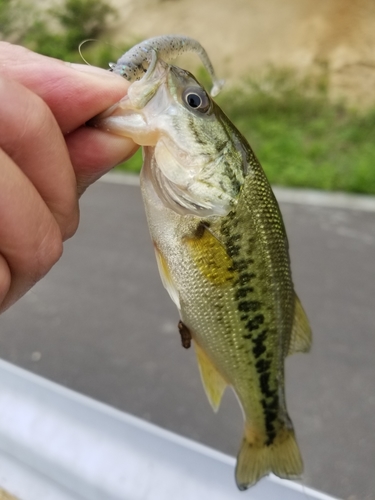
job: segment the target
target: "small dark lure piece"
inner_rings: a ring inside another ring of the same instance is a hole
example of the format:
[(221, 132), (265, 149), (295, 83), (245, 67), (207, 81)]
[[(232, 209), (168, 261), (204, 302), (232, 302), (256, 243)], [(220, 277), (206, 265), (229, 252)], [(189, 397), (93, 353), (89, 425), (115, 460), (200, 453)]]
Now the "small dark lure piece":
[(192, 337), (190, 331), (184, 324), (181, 320), (178, 324), (179, 334), (180, 332), (182, 346), (186, 349), (190, 348), (191, 347), (191, 343)]

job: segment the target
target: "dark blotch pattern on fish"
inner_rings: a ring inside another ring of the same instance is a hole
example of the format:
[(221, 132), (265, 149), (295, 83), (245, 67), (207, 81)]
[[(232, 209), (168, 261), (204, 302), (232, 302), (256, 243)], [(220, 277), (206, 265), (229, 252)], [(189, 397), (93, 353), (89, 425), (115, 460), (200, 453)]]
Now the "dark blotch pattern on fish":
[[(233, 165), (237, 165), (235, 161), (231, 161), (232, 159), (230, 156), (230, 150), (228, 150), (227, 153), (226, 157), (222, 156), (222, 160), (224, 167), (223, 173), (225, 174), (230, 181), (233, 187), (234, 191), (234, 192), (238, 193), (241, 187), (242, 181), (241, 183), (237, 177), (237, 175), (238, 175), (236, 171), (233, 167)], [(225, 149), (222, 146), (221, 150), (216, 143), (216, 149), (221, 152)]]
[(245, 298), (248, 294), (253, 292), (254, 290), (254, 288), (250, 287), (246, 286), (248, 287), (241, 287), (236, 290), (235, 294), (235, 298), (238, 302), (241, 298)]
[(270, 446), (273, 443), (276, 436), (275, 423), (278, 419), (279, 401), (277, 393), (274, 391), (270, 391), (271, 396), (262, 399), (261, 402), (263, 408), (265, 420), (265, 424), (267, 435), (267, 440), (265, 443), (266, 446)]
[(257, 361), (255, 365), (256, 368), (258, 373), (261, 373), (266, 372), (270, 369), (271, 365), (271, 360), (261, 359)]
[[(266, 347), (264, 343), (267, 335), (268, 330), (266, 329), (257, 335), (255, 336), (250, 337), (252, 338), (253, 345), (254, 343), (252, 350), (253, 353), (255, 358), (257, 359), (266, 351)], [(251, 334), (251, 329), (250, 332)]]
[[(257, 314), (254, 318), (250, 319), (246, 324), (246, 329), (250, 331), (250, 332), (258, 330), (260, 326), (264, 323), (264, 318), (263, 314)], [(265, 332), (267, 331), (266, 329)]]
[(255, 312), (259, 310), (260, 308), (260, 303), (259, 301), (255, 301), (247, 300), (245, 301), (240, 301), (238, 304), (238, 310), (242, 312)]
[[(278, 419), (279, 403), (277, 391), (273, 389), (271, 379), (272, 353), (267, 351), (266, 340), (269, 333), (263, 313), (266, 309), (265, 305), (254, 297), (256, 274), (253, 267), (254, 261), (251, 255), (256, 241), (251, 237), (244, 240), (242, 234), (237, 232), (233, 223), (230, 218), (221, 225), (221, 233), (225, 240), (225, 248), (232, 261), (230, 271), (237, 271), (237, 278), (234, 284), (235, 291), (234, 296), (243, 326), (243, 332), (242, 337), (246, 342), (250, 341), (249, 348), (255, 359), (255, 366), (258, 376), (259, 385), (263, 398), (261, 402), (263, 409), (266, 437), (265, 446), (271, 446), (276, 437), (276, 423)], [(241, 245), (246, 245), (243, 249)], [(230, 228), (228, 224), (232, 224)]]
[(200, 129), (197, 128), (196, 123), (196, 122), (192, 116), (188, 116), (189, 124), (189, 128), (193, 134), (194, 135), (194, 139), (198, 144), (202, 145), (206, 145), (207, 143), (204, 139), (203, 141), (203, 136)]
[(265, 444), (269, 446), (273, 443), (276, 436), (275, 423), (278, 417), (278, 397), (277, 392), (270, 387), (271, 367), (271, 359), (266, 359), (261, 357), (266, 351), (265, 341), (269, 330), (265, 329), (257, 335), (254, 334), (251, 338), (253, 345), (252, 351), (257, 361), (255, 367), (259, 376), (259, 383), (260, 389), (264, 397), (262, 400), (265, 426), (267, 437)]
[(278, 407), (279, 403), (277, 391), (270, 389), (270, 376), (271, 360), (262, 358), (261, 358), (254, 364), (259, 375), (260, 388), (264, 397), (261, 402), (263, 408), (267, 438), (265, 445), (270, 446), (273, 442), (276, 436), (275, 423), (278, 418)]

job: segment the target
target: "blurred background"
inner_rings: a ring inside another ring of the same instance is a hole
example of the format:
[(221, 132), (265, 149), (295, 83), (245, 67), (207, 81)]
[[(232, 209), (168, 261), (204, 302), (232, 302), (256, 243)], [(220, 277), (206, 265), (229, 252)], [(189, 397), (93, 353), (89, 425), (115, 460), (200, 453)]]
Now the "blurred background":
[[(305, 461), (304, 483), (346, 500), (375, 500), (375, 364), (375, 199), (370, 195), (375, 195), (375, 4), (374, 0), (205, 0), (64, 0), (56, 1), (0, 0), (0, 39), (21, 44), (43, 54), (69, 61), (82, 62), (77, 46), (86, 39), (96, 39), (81, 46), (82, 56), (91, 64), (108, 68), (126, 49), (144, 39), (158, 34), (181, 33), (198, 39), (207, 50), (219, 76), (227, 81), (217, 101), (249, 141), (274, 186), (346, 192), (347, 197), (333, 194), (326, 197), (299, 190), (297, 199), (294, 191), (277, 191), (289, 238), (294, 282), (311, 320), (314, 334), (314, 348), (308, 356), (296, 355), (287, 360), (287, 400)], [(205, 399), (193, 353), (182, 349), (177, 332), (177, 313), (161, 285), (154, 260), (136, 177), (124, 177), (95, 184), (82, 199), (82, 222), (76, 237), (66, 243), (64, 255), (49, 275), (0, 318), (0, 355), (5, 359), (93, 397), (235, 456), (242, 431), (241, 414), (234, 396), (228, 391), (218, 414), (214, 415)], [(182, 60), (208, 88), (210, 81), (194, 56)], [(142, 162), (140, 153), (116, 170), (138, 173)]]
[[(108, 68), (108, 61), (116, 61), (127, 48), (148, 37), (168, 33), (182, 33), (198, 39), (208, 51), (219, 76), (225, 78), (228, 83), (217, 100), (245, 136), (249, 138), (272, 183), (283, 185), (363, 193), (375, 193), (375, 144), (373, 140), (375, 128), (375, 2), (371, 0), (282, 0), (233, 0), (229, 3), (225, 0), (84, 0), (35, 1), (29, 0), (0, 0), (0, 38), (25, 45), (38, 52), (70, 61), (83, 62), (78, 50), (79, 43), (90, 40), (81, 47), (82, 56), (90, 63)], [(195, 74), (206, 84), (210, 85), (206, 74), (198, 65), (198, 58), (190, 57), (188, 63)], [(139, 154), (123, 168), (139, 172), (142, 159)]]

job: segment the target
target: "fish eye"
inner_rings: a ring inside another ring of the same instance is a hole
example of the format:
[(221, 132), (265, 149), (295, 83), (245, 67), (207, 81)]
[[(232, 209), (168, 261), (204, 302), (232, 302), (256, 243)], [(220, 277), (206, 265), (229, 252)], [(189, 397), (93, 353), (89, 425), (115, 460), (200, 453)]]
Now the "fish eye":
[(190, 108), (201, 112), (205, 112), (209, 110), (210, 106), (210, 100), (206, 92), (202, 88), (196, 87), (192, 87), (185, 89), (182, 96), (184, 101), (188, 106)]

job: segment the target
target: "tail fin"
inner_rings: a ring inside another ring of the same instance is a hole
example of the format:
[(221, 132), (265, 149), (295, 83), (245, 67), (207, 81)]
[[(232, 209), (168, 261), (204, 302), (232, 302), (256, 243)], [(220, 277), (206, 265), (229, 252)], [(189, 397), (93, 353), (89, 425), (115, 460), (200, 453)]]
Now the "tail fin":
[(303, 464), (299, 449), (296, 441), (293, 429), (288, 429), (285, 427), (279, 430), (272, 444), (268, 445), (259, 443), (259, 440), (249, 440), (246, 436), (246, 432), (237, 458), (237, 464), (235, 473), (237, 486), (241, 490), (245, 490), (256, 483), (260, 479), (271, 472), (282, 478), (289, 479), (295, 479), (300, 477), (303, 471)]

